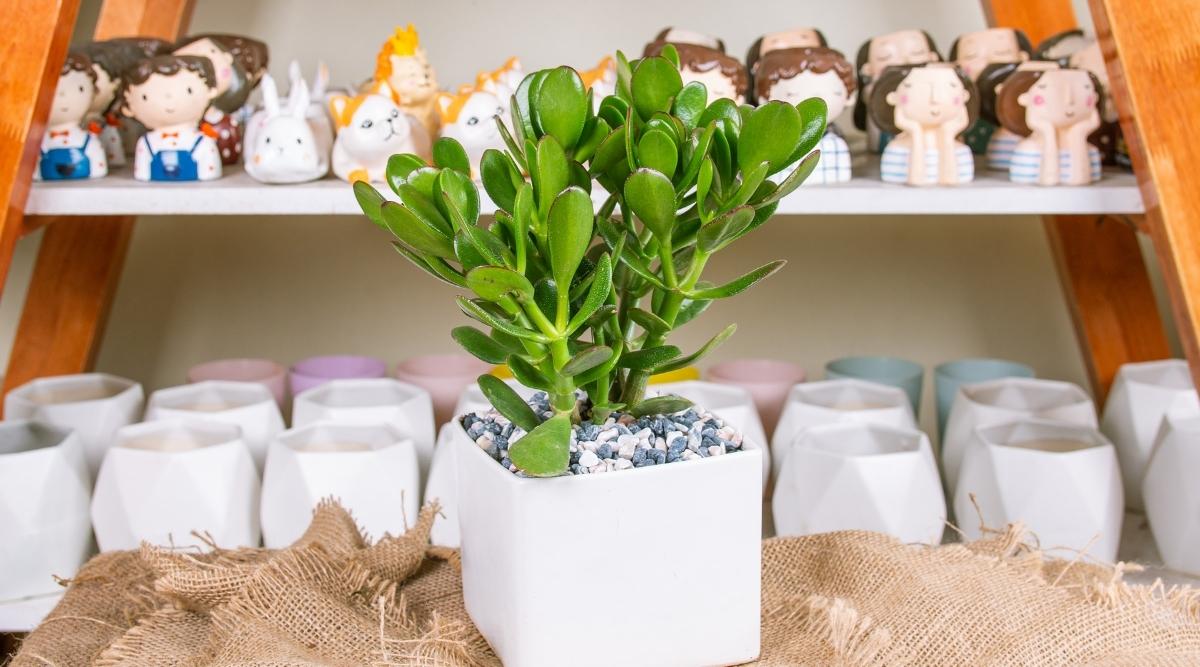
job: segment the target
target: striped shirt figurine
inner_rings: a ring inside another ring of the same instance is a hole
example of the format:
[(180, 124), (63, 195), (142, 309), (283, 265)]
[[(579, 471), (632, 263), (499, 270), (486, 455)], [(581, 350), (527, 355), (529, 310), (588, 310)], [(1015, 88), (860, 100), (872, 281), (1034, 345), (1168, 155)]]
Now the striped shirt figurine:
[[(889, 183), (907, 183), (909, 179), (909, 159), (912, 149), (906, 145), (899, 145), (895, 142), (890, 142), (881, 157), (881, 181)], [(974, 175), (974, 159), (970, 148), (959, 142), (955, 148), (957, 182), (961, 184), (973, 181)], [(925, 150), (925, 184), (937, 186), (939, 173), (939, 151), (935, 148)]]
[[(1042, 155), (1040, 151), (1023, 146), (1019, 146), (1013, 153), (1009, 172), (1011, 181), (1015, 183), (1035, 185), (1039, 183), (1042, 161)], [(1101, 154), (1098, 148), (1089, 144), (1088, 153), (1091, 181), (1098, 181), (1101, 177)], [(1070, 152), (1063, 148), (1059, 152), (1059, 180), (1065, 182), (1069, 180), (1072, 166)]]
[(986, 151), (987, 169), (997, 171), (1008, 171), (1015, 150), (1022, 137), (1002, 127), (992, 135)]

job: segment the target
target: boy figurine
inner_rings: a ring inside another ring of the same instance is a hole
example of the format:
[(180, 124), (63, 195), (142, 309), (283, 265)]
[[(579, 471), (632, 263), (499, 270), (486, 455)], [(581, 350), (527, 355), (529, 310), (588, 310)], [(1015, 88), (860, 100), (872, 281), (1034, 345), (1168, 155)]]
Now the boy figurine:
[(659, 40), (648, 44), (645, 48), (645, 56), (655, 56), (661, 53), (666, 44), (670, 43), (675, 47), (680, 59), (680, 74), (684, 84), (699, 82), (705, 85), (708, 92), (708, 103), (723, 98), (729, 99), (740, 105), (744, 103), (749, 92), (749, 77), (746, 69), (741, 62), (719, 50), (698, 45), (679, 42), (668, 42)]
[(122, 72), (144, 57), (140, 48), (129, 40), (106, 40), (88, 43), (80, 50), (90, 58), (96, 77), (96, 92), (89, 109), (86, 119), (90, 129), (99, 131), (98, 136), (110, 166), (124, 166), (126, 162), (126, 148), (121, 132), (123, 121), (113, 110), (114, 102), (122, 80)]
[(418, 33), (410, 23), (406, 29), (396, 28), (393, 35), (383, 44), (377, 56), (373, 82), (386, 82), (395, 94), (402, 111), (416, 118), (425, 128), (429, 136), (438, 137), (439, 119), (437, 100), (439, 91), (435, 71), (429, 63), (425, 52), (420, 46)]
[(50, 111), (47, 130), (41, 143), (38, 165), (34, 175), (35, 180), (62, 180), (96, 178), (107, 175), (107, 160), (99, 139), (91, 132), (83, 128), (82, 124), (96, 93), (96, 76), (89, 58), (79, 53), (70, 53), (61, 69)]
[(165, 55), (143, 60), (126, 72), (121, 97), (122, 111), (148, 128), (136, 144), (134, 163), (134, 178), (143, 181), (204, 181), (219, 178), (222, 174), (221, 157), (215, 139), (201, 132), (199, 126), (213, 98), (217, 95), (216, 78), (211, 61), (205, 57), (181, 55)]

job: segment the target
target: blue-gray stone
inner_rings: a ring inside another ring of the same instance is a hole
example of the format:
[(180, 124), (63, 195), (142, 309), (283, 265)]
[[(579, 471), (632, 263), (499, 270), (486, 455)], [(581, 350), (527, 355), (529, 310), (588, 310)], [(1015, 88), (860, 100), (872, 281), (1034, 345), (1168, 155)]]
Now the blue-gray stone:
[(610, 444), (606, 442), (597, 447), (595, 454), (602, 459), (609, 459), (613, 458), (613, 450)]

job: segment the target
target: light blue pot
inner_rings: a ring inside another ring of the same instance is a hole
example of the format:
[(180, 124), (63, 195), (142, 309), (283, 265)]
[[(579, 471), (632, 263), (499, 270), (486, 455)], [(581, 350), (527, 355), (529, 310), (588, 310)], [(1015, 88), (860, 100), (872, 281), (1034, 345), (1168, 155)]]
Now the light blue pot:
[(858, 356), (842, 358), (828, 362), (825, 367), (826, 379), (852, 378), (879, 383), (899, 388), (906, 392), (912, 405), (915, 415), (919, 415), (923, 381), (924, 367), (918, 363), (898, 358), (881, 356)]
[(999, 359), (983, 358), (968, 358), (942, 363), (935, 368), (935, 386), (939, 441), (943, 436), (955, 395), (961, 385), (988, 381), (1008, 377), (1034, 377), (1034, 371), (1030, 366), (1016, 362)]

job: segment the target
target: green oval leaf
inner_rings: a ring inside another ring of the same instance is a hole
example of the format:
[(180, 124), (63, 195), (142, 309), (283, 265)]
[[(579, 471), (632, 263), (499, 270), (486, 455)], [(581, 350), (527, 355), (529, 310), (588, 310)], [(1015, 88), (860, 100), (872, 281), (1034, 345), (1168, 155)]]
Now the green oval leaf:
[(591, 198), (582, 190), (574, 186), (564, 191), (555, 198), (548, 217), (547, 237), (552, 275), (559, 285), (569, 286), (581, 261), (590, 245), (593, 235), (593, 212)]
[(549, 341), (545, 336), (537, 332), (526, 329), (506, 320), (499, 318), (465, 297), (460, 296), (455, 298), (458, 306), (468, 316), (492, 328), (512, 336), (545, 344)]
[(769, 162), (768, 174), (775, 173), (789, 164), (789, 159), (798, 145), (803, 128), (800, 114), (796, 107), (781, 101), (769, 101), (752, 112), (741, 129), (737, 146), (737, 156), (739, 168), (744, 172), (748, 172), (763, 162)]
[(375, 224), (386, 229), (387, 227), (382, 217), (381, 206), (386, 200), (373, 185), (365, 181), (355, 181), (352, 187), (356, 200), (366, 216)]
[(660, 317), (648, 311), (638, 308), (634, 308), (629, 310), (628, 314), (629, 318), (644, 330), (651, 334), (661, 334), (671, 331), (672, 326)]
[(515, 379), (523, 385), (535, 389), (548, 392), (552, 390), (552, 382), (545, 375), (522, 356), (513, 354), (508, 359), (507, 364)]
[(691, 408), (694, 403), (684, 398), (673, 395), (665, 395), (645, 399), (629, 410), (630, 414), (637, 418), (652, 416), (674, 414)]
[(747, 289), (751, 286), (776, 272), (786, 264), (786, 260), (776, 260), (760, 267), (734, 280), (719, 286), (696, 290), (688, 294), (689, 298), (707, 300), (731, 297)]
[(562, 146), (552, 137), (546, 136), (537, 144), (536, 153), (535, 177), (533, 183), (540, 216), (544, 220), (549, 212), (550, 205), (555, 199), (570, 184), (570, 166)]
[(754, 220), (754, 209), (749, 206), (741, 206), (719, 216), (715, 219), (701, 227), (697, 235), (697, 248), (706, 253), (712, 253), (721, 249), (740, 236), (742, 231)]
[(413, 213), (407, 206), (391, 201), (385, 201), (381, 206), (381, 218), (388, 229), (398, 238), (406, 244), (419, 251), (443, 258), (456, 258), (452, 240), (439, 229)]
[(824, 135), (827, 124), (827, 106), (822, 98), (816, 97), (802, 101), (795, 106), (802, 120), (803, 128), (800, 139), (796, 148), (792, 155), (792, 162), (805, 156), (815, 149)]
[(451, 224), (430, 197), (426, 195), (411, 183), (406, 183), (397, 187), (397, 192), (406, 209), (413, 215), (424, 222), (429, 228), (437, 230), (448, 239), (454, 232)]
[(428, 167), (427, 163), (420, 157), (414, 154), (394, 154), (388, 159), (385, 169), (385, 179), (394, 192), (398, 192), (397, 188), (406, 182), (412, 172), (422, 168)]
[(559, 414), (543, 422), (525, 435), (509, 445), (509, 458), (517, 468), (529, 476), (538, 477), (548, 477), (560, 475), (566, 471), (569, 463), (569, 444), (572, 425), (569, 415)]
[(510, 352), (507, 348), (484, 333), (473, 327), (462, 325), (451, 330), (451, 337), (470, 354), (486, 363), (499, 364), (505, 363), (506, 358)]
[(423, 255), (410, 248), (400, 241), (394, 241), (392, 245), (396, 251), (417, 267), (436, 278), (454, 287), (465, 288), (465, 277), (452, 268), (439, 258), (428, 255)]
[(694, 81), (684, 86), (675, 97), (672, 109), (672, 115), (679, 119), (688, 132), (699, 126), (700, 118), (707, 105), (707, 89), (703, 84)]
[[(442, 195), (436, 198), (434, 202), (440, 212), (447, 218), (452, 220), (459, 219), (464, 223), (474, 225), (478, 219), (480, 211), (480, 204), (478, 191), (470, 176), (454, 169), (441, 169), (435, 181), (435, 190)], [(454, 209), (452, 213), (450, 206)]]
[(482, 392), (493, 407), (517, 426), (527, 431), (531, 432), (539, 426), (541, 421), (533, 410), (515, 390), (501, 379), (489, 374), (479, 376), (477, 381)]
[(572, 149), (580, 138), (589, 111), (587, 91), (578, 73), (570, 67), (561, 66), (547, 72), (536, 92), (533, 109), (537, 124), (544, 133), (555, 138), (564, 149)]
[(482, 155), (480, 165), (480, 175), (485, 190), (495, 205), (503, 211), (513, 212), (517, 189), (523, 180), (519, 172), (510, 157), (498, 149), (486, 149)]
[(695, 352), (680, 358), (662, 366), (657, 371), (661, 373), (668, 372), (681, 369), (694, 364), (702, 359), (718, 347), (736, 332), (737, 325), (734, 323), (729, 325), (723, 330), (711, 339)]
[(673, 345), (665, 345), (656, 347), (629, 352), (622, 355), (617, 366), (642, 371), (652, 371), (680, 356), (681, 352), (679, 348)]
[(640, 166), (653, 169), (669, 177), (673, 176), (678, 163), (678, 147), (669, 134), (661, 130), (655, 129), (650, 129), (643, 134), (638, 146), (638, 161)]
[(608, 346), (594, 345), (583, 349), (574, 355), (558, 372), (562, 375), (568, 377), (574, 377), (599, 366), (608, 361), (614, 352)]
[(640, 168), (625, 180), (624, 192), (626, 200), (632, 211), (661, 242), (669, 242), (676, 215), (674, 188), (670, 179), (661, 173), (652, 169)]
[(641, 59), (633, 71), (631, 84), (634, 108), (643, 120), (647, 120), (656, 112), (666, 112), (670, 110), (672, 101), (682, 88), (683, 84), (678, 68), (666, 58), (658, 56)]
[(434, 165), (443, 169), (452, 169), (466, 176), (471, 177), (471, 166), (466, 151), (458, 141), (451, 137), (441, 137), (433, 144), (432, 153)]
[(514, 296), (519, 300), (527, 300), (533, 297), (534, 288), (524, 275), (505, 268), (490, 266), (480, 266), (467, 273), (466, 278), (468, 287), (481, 297), (490, 301), (497, 302), (508, 296)]
[(599, 259), (592, 277), (592, 281), (583, 303), (570, 320), (567, 329), (567, 334), (572, 334), (584, 324), (606, 302), (612, 287), (612, 264), (610, 256), (605, 252)]

